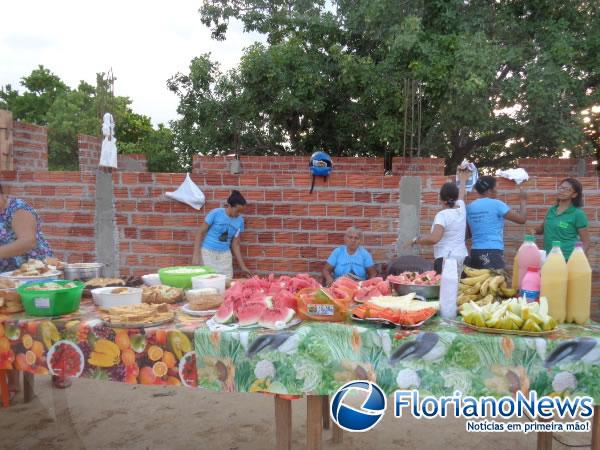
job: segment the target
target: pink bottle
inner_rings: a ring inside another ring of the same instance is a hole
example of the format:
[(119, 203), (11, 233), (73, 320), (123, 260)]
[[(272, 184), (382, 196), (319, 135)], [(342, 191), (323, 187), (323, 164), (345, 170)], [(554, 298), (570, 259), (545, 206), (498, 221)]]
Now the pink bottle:
[(524, 241), (517, 253), (519, 273), (519, 281), (518, 285), (521, 289), (523, 280), (529, 268), (534, 267), (541, 268), (541, 257), (540, 252), (535, 243), (535, 237), (531, 235), (525, 235)]
[(539, 301), (541, 284), (541, 280), (540, 271), (539, 267), (528, 267), (527, 272), (523, 278), (520, 291), (520, 296), (525, 297), (528, 303), (535, 302)]

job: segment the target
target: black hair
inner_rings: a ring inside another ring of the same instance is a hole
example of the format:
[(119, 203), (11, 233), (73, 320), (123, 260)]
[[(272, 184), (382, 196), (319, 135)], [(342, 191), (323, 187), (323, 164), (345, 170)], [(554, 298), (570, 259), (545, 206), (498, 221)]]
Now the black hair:
[(227, 200), (227, 204), (228, 204), (233, 207), (237, 206), (238, 205), (246, 205), (246, 200), (238, 190), (233, 190)]
[(454, 207), (459, 195), (459, 190), (455, 182), (447, 182), (441, 187), (440, 192), (440, 200), (450, 207)]
[(495, 188), (496, 184), (496, 179), (492, 176), (486, 175), (479, 178), (475, 184), (475, 188), (478, 193), (482, 195), (489, 190)]
[(567, 182), (571, 187), (576, 194), (576, 197), (571, 199), (574, 206), (579, 208), (583, 207), (583, 188), (580, 182), (574, 178), (567, 178), (562, 180), (560, 184)]

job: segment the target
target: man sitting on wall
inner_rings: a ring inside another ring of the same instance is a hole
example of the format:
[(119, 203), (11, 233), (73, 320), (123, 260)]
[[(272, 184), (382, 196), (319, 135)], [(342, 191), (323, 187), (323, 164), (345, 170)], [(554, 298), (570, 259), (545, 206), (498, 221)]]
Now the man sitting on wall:
[(344, 241), (345, 245), (340, 246), (333, 250), (326, 263), (322, 271), (326, 284), (329, 285), (337, 278), (345, 275), (358, 280), (363, 280), (376, 276), (373, 259), (371, 255), (361, 244), (363, 237), (362, 231), (354, 227), (350, 227), (345, 231)]

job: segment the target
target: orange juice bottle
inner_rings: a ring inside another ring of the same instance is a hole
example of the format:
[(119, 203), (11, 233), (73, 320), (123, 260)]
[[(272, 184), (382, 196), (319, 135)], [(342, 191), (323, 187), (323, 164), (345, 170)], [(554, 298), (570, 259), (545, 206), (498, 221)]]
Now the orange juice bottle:
[(559, 241), (553, 241), (552, 245), (552, 249), (545, 262), (542, 268), (541, 275), (541, 289), (540, 296), (547, 298), (549, 310), (549, 315), (555, 319), (558, 323), (563, 323), (566, 318), (567, 292), (568, 278), (567, 265), (561, 250)]
[(590, 316), (592, 278), (592, 270), (587, 259), (581, 242), (577, 242), (567, 264), (568, 272), (567, 306), (566, 317), (566, 322), (574, 322), (578, 324), (582, 324), (588, 321)]

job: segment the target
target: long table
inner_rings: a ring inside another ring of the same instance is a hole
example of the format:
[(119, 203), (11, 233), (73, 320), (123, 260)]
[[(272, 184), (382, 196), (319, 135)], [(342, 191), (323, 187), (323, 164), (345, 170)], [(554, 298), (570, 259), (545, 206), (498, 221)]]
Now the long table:
[[(54, 374), (136, 384), (168, 385), (210, 389), (215, 391), (270, 393), (274, 395), (277, 449), (291, 448), (291, 412), (293, 399), (305, 397), (307, 401), (307, 449), (321, 449), (323, 427), (328, 428), (329, 396), (345, 383), (359, 378), (374, 381), (389, 394), (396, 389), (418, 389), (422, 395), (451, 395), (457, 390), (465, 395), (499, 397), (534, 390), (540, 395), (588, 395), (600, 406), (600, 329), (596, 323), (585, 326), (563, 326), (556, 332), (542, 338), (477, 333), (463, 326), (435, 319), (420, 330), (387, 329), (361, 323), (341, 324), (306, 322), (287, 330), (241, 329), (211, 330), (202, 318), (197, 318), (178, 312), (174, 322), (146, 329), (116, 329), (102, 322), (94, 305), (84, 300), (78, 313), (58, 318), (34, 318), (21, 314), (0, 317), (0, 370), (16, 369), (27, 374), (30, 381), (34, 374)], [(596, 405), (593, 425), (593, 450), (600, 450), (600, 410)], [(551, 437), (546, 433), (539, 433), (538, 448), (551, 448)], [(332, 424), (333, 442), (342, 441), (341, 430)], [(559, 352), (567, 346), (571, 351)]]

